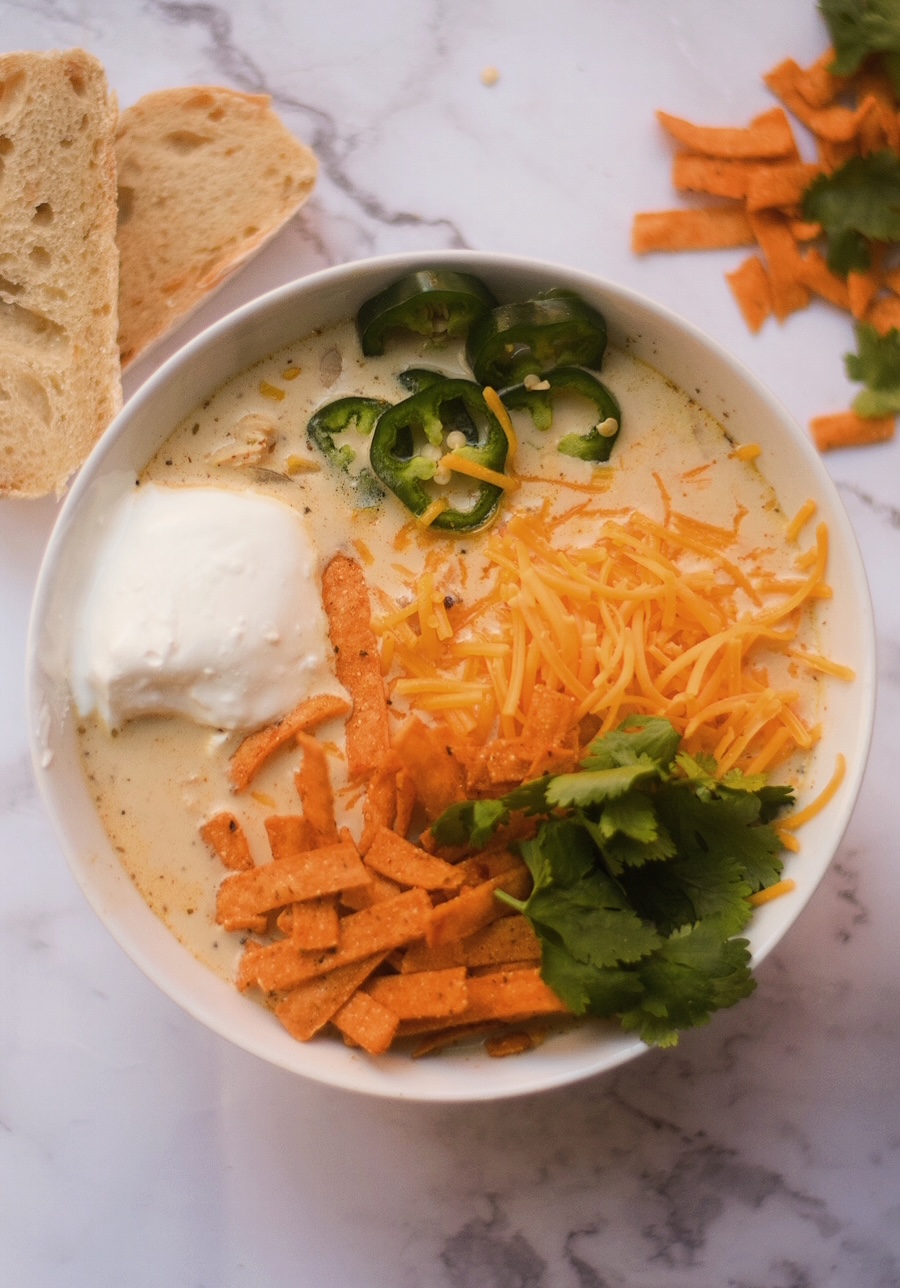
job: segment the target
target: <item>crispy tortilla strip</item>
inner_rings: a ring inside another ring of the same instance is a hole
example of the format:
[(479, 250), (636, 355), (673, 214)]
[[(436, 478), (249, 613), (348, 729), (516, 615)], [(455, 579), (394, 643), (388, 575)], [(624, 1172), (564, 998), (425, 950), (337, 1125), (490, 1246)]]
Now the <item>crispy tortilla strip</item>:
[(801, 257), (799, 274), (802, 281), (816, 294), (828, 300), (839, 308), (849, 311), (850, 303), (848, 287), (845, 280), (830, 270), (825, 259), (817, 249), (813, 248)]
[(382, 826), (390, 828), (394, 826), (397, 810), (397, 780), (399, 767), (393, 757), (389, 757), (386, 761), (378, 767), (369, 780), (363, 804), (364, 829), (359, 844), (359, 850), (362, 855), (366, 855), (378, 831)]
[(890, 440), (895, 436), (895, 418), (891, 416), (876, 418), (859, 417), (853, 410), (814, 418), (810, 423), (810, 429), (817, 448), (822, 452), (841, 448), (862, 446)]
[(465, 967), (460, 967), (402, 975), (384, 975), (370, 981), (365, 991), (402, 1020), (434, 1018), (459, 1014), (468, 1006), (468, 993)]
[(736, 299), (747, 326), (753, 333), (757, 333), (773, 311), (773, 304), (771, 283), (765, 266), (760, 258), (754, 255), (746, 258), (737, 269), (725, 275), (730, 288)]
[(658, 110), (657, 119), (668, 133), (692, 152), (723, 159), (747, 159), (794, 158), (798, 153), (788, 117), (781, 108), (775, 108), (755, 118), (748, 127), (741, 128), (700, 126)]
[(423, 890), (413, 889), (341, 919), (339, 948), (320, 954), (301, 953), (288, 941), (270, 945), (257, 954), (254, 964), (258, 984), (266, 991), (280, 991), (292, 988), (305, 980), (326, 974), (340, 967), (360, 960), (374, 953), (386, 954), (426, 934), (432, 910), (429, 896)]
[(244, 951), (239, 962), (235, 983), (239, 991), (244, 992), (257, 985), (256, 970), (256, 963), (260, 953), (265, 951), (267, 945), (262, 944), (258, 941), (248, 939), (244, 947)]
[(278, 860), (316, 848), (316, 839), (309, 821), (301, 815), (273, 815), (266, 818), (264, 822), (273, 859)]
[(523, 1020), (537, 1015), (568, 1014), (568, 1009), (558, 996), (542, 980), (539, 969), (528, 969), (496, 972), (468, 979), (468, 1004), (465, 1010), (454, 1016), (439, 1020), (413, 1020), (401, 1022), (398, 1036), (417, 1034), (440, 1028), (477, 1024), (493, 1021)]
[(339, 919), (334, 896), (325, 896), (321, 898), (292, 904), (290, 937), (292, 944), (301, 951), (319, 951), (336, 947), (339, 942)]
[(460, 1026), (451, 1029), (441, 1028), (436, 1032), (422, 1038), (411, 1052), (411, 1058), (416, 1059), (445, 1050), (452, 1046), (468, 1042), (477, 1037), (497, 1032), (497, 1023), (488, 1023)]
[(246, 928), (253, 919), (275, 908), (363, 885), (370, 879), (354, 846), (349, 843), (340, 843), (293, 855), (245, 873), (240, 873), (225, 880), (218, 891), (216, 921), (230, 930)]
[(346, 725), (346, 745), (348, 772), (351, 781), (368, 777), (383, 761), (389, 750), (388, 712), (377, 641), (371, 626), (371, 608), (367, 586), (361, 565), (340, 553), (332, 559), (324, 571), (322, 584), (323, 602), (328, 619), (338, 678), (351, 695), (353, 706)]
[(309, 822), (315, 836), (315, 846), (321, 846), (336, 843), (339, 837), (335, 816), (333, 792), (327, 755), (323, 746), (316, 738), (300, 733), (296, 740), (303, 752), (303, 764), (295, 774), (295, 785), (302, 804), (304, 815)]
[(847, 288), (850, 311), (855, 319), (863, 319), (879, 290), (881, 284), (880, 273), (874, 268), (866, 272), (850, 271), (847, 277)]
[(311, 979), (297, 986), (275, 1006), (275, 1014), (291, 1035), (302, 1042), (311, 1039), (345, 1004), (383, 959), (383, 955), (377, 954), (337, 970), (324, 977)]
[(254, 733), (245, 738), (231, 757), (229, 768), (229, 776), (234, 792), (243, 792), (271, 755), (301, 732), (307, 732), (332, 719), (346, 714), (349, 708), (345, 700), (334, 695), (319, 695), (302, 702), (278, 722)]
[(463, 883), (465, 875), (452, 865), (427, 853), (385, 827), (380, 827), (366, 857), (366, 866), (402, 885), (420, 887), (427, 890), (457, 890)]
[(797, 242), (806, 242), (816, 240), (823, 235), (822, 225), (816, 222), (790, 218), (788, 222), (791, 233)]
[(465, 772), (454, 756), (447, 734), (426, 724), (414, 717), (401, 730), (395, 742), (395, 750), (404, 768), (414, 784), (417, 798), (429, 819), (437, 818), (449, 806), (466, 798)]
[(523, 1030), (516, 1031), (487, 1038), (484, 1044), (486, 1053), (493, 1058), (503, 1058), (524, 1053), (532, 1049), (539, 1044), (535, 1036)]
[(858, 152), (855, 140), (839, 143), (833, 142), (823, 138), (816, 138), (816, 144), (819, 163), (823, 171), (827, 174), (831, 174), (842, 166)]
[(654, 212), (642, 212), (635, 215), (632, 227), (632, 250), (637, 254), (662, 251), (669, 252), (751, 246), (755, 237), (743, 208), (720, 207), (698, 209), (683, 209)]
[(461, 894), (434, 908), (426, 936), (428, 946), (433, 947), (468, 937), (497, 919), (511, 915), (512, 910), (495, 896), (495, 891), (500, 889), (520, 899), (526, 898), (531, 889), (532, 877), (523, 864), (474, 887), (463, 890)]
[(672, 174), (673, 186), (679, 191), (693, 191), (740, 200), (746, 197), (749, 182), (758, 165), (757, 161), (737, 160), (727, 160), (688, 153), (679, 153), (674, 157)]
[(200, 829), (200, 836), (226, 867), (234, 871), (242, 871), (252, 869), (254, 865), (246, 836), (237, 818), (231, 813), (221, 812), (208, 820)]
[(802, 280), (802, 258), (786, 217), (776, 211), (757, 211), (749, 214), (749, 220), (754, 234), (765, 255), (772, 289), (773, 309), (776, 317), (781, 321), (791, 313), (809, 305), (809, 289)]
[(883, 335), (895, 327), (900, 328), (900, 299), (890, 296), (885, 296), (876, 300), (869, 310), (866, 319), (872, 325)]
[(367, 868), (370, 879), (366, 885), (341, 892), (341, 902), (344, 907), (356, 911), (371, 907), (375, 904), (395, 897), (402, 892), (400, 885), (393, 881), (383, 877)]
[(464, 887), (476, 887), (485, 881), (514, 869), (523, 869), (525, 865), (519, 856), (499, 845), (463, 860), (454, 866), (464, 874)]
[(854, 140), (864, 118), (877, 107), (875, 99), (869, 94), (856, 109), (839, 106), (812, 108), (799, 88), (799, 83), (805, 83), (803, 70), (793, 59), (787, 58), (763, 77), (765, 84), (781, 101), (789, 111), (818, 137), (833, 143), (845, 143)]
[(834, 76), (829, 69), (835, 60), (835, 51), (830, 48), (807, 68), (798, 70), (794, 77), (794, 86), (811, 108), (826, 108), (847, 86), (849, 78)]
[(358, 1046), (370, 1054), (379, 1055), (387, 1051), (395, 1037), (399, 1023), (398, 1017), (390, 1010), (365, 992), (358, 991), (332, 1016), (332, 1022), (344, 1035), (350, 1044)]
[(756, 167), (751, 173), (746, 194), (747, 210), (752, 211), (775, 207), (798, 208), (806, 190), (821, 171), (818, 165), (797, 162), (784, 165)]
[(409, 831), (417, 799), (416, 786), (412, 777), (405, 768), (401, 768), (397, 775), (397, 810), (393, 828), (399, 835), (406, 836)]
[(531, 963), (541, 960), (540, 942), (527, 918), (517, 913), (497, 920), (467, 938), (432, 948), (425, 943), (414, 942), (406, 949), (400, 969), (403, 974), (444, 969), (454, 966), (466, 966), (473, 969), (487, 966), (496, 968), (510, 962)]
[(537, 743), (553, 744), (565, 736), (571, 729), (574, 721), (577, 704), (573, 695), (554, 690), (543, 684), (535, 684), (523, 732), (525, 737)]
[(867, 64), (855, 79), (859, 98), (873, 97), (878, 107), (863, 122), (858, 135), (862, 152), (880, 149), (886, 147), (900, 152), (900, 122), (897, 115), (895, 95), (889, 78), (872, 64)]

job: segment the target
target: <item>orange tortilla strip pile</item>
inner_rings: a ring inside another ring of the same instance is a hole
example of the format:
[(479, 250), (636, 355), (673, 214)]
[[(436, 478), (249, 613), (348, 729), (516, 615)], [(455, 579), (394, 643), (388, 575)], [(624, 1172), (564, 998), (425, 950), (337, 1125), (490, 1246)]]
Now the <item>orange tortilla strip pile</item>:
[[(497, 889), (527, 899), (532, 877), (520, 857), (500, 848), (454, 862), (411, 842), (383, 819), (398, 817), (396, 780), (403, 772), (404, 747), (388, 752), (370, 782), (381, 804), (369, 814), (367, 851), (363, 856), (345, 829), (337, 832), (327, 757), (314, 738), (300, 735), (302, 766), (295, 777), (304, 813), (268, 816), (264, 823), (272, 855), (256, 866), (239, 820), (234, 815), (218, 814), (202, 826), (202, 835), (230, 870), (218, 887), (216, 919), (226, 930), (262, 936), (247, 939), (235, 979), (242, 992), (256, 987), (289, 1033), (303, 1042), (330, 1026), (349, 1044), (377, 1056), (401, 1038), (427, 1037), (417, 1054), (439, 1049), (459, 1037), (485, 1032), (497, 1057), (530, 1049), (540, 1038), (520, 1026), (536, 1018), (568, 1015), (567, 1008), (539, 977), (540, 945), (527, 919), (496, 898)], [(443, 747), (440, 735), (424, 726), (414, 734), (416, 781), (432, 807), (446, 798), (449, 784), (462, 784), (462, 770)], [(568, 710), (559, 703), (546, 704), (545, 724), (555, 730)], [(445, 762), (454, 764), (449, 780), (441, 774)], [(393, 775), (393, 793), (384, 793), (383, 783)]]
[[(831, 271), (820, 248), (808, 245), (821, 237), (822, 229), (801, 219), (803, 194), (819, 174), (832, 172), (852, 157), (888, 148), (900, 152), (900, 118), (893, 88), (886, 77), (866, 66), (853, 77), (836, 77), (828, 69), (835, 56), (830, 49), (808, 69), (787, 58), (762, 78), (781, 104), (741, 128), (701, 126), (659, 110), (656, 118), (680, 148), (673, 160), (673, 186), (678, 190), (717, 198), (717, 205), (635, 214), (631, 244), (635, 253), (752, 247), (756, 250), (725, 276), (749, 329), (756, 334), (771, 315), (780, 322), (818, 297), (885, 332), (900, 324), (900, 276), (883, 273), (878, 261), (867, 273), (851, 272), (846, 280)], [(884, 441), (893, 436), (893, 419), (872, 423), (851, 413), (815, 419), (810, 428), (819, 450)], [(818, 154), (815, 164), (801, 160), (788, 112), (813, 134)], [(837, 101), (839, 96), (855, 98), (855, 106)]]

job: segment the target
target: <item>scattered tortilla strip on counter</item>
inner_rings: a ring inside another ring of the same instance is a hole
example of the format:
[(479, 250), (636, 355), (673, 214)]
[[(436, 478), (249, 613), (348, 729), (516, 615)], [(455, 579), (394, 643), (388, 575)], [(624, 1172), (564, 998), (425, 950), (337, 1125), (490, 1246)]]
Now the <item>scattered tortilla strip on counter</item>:
[(751, 332), (757, 333), (774, 310), (771, 282), (763, 261), (756, 255), (752, 255), (743, 261), (739, 268), (725, 275), (730, 288), (736, 299), (745, 321)]
[(798, 154), (789, 119), (781, 108), (774, 108), (753, 119), (749, 127), (717, 127), (701, 126), (658, 110), (657, 119), (667, 132), (691, 151), (718, 158), (745, 159), (794, 158)]
[(844, 279), (830, 270), (825, 259), (817, 249), (813, 248), (801, 257), (798, 271), (801, 281), (815, 293), (840, 308), (849, 311), (850, 307), (850, 298), (847, 283)]
[(345, 715), (350, 709), (346, 701), (335, 695), (320, 695), (305, 700), (279, 721), (250, 735), (244, 739), (231, 757), (229, 775), (234, 792), (241, 792), (246, 788), (271, 755), (293, 739), (298, 733), (310, 731), (332, 719)]
[(756, 171), (759, 163), (755, 161), (722, 159), (684, 152), (677, 153), (673, 161), (672, 179), (675, 190), (697, 192), (740, 200), (746, 197), (751, 177)]
[(389, 751), (389, 737), (387, 703), (377, 641), (371, 626), (371, 608), (366, 580), (360, 564), (339, 553), (326, 566), (322, 580), (323, 601), (335, 654), (335, 663), (338, 679), (351, 695), (353, 706), (346, 724), (346, 745), (348, 772), (351, 781), (367, 778), (382, 764)]
[(806, 189), (821, 172), (819, 165), (797, 162), (786, 165), (754, 167), (750, 175), (746, 192), (746, 203), (748, 212), (774, 207), (799, 207)]
[(791, 232), (787, 218), (778, 211), (765, 210), (748, 213), (749, 222), (755, 239), (765, 254), (772, 288), (773, 308), (776, 317), (781, 321), (791, 313), (807, 306), (810, 298), (808, 287), (801, 281), (802, 258), (798, 245)]
[(722, 206), (699, 209), (680, 209), (656, 212), (646, 212), (635, 215), (632, 230), (632, 248), (637, 255), (661, 251), (670, 252), (709, 249), (722, 249), (754, 245), (754, 233), (743, 209)]
[(220, 859), (224, 866), (234, 871), (250, 870), (255, 866), (246, 836), (237, 818), (231, 813), (221, 812), (209, 819), (200, 829), (201, 837)]
[(823, 452), (840, 448), (863, 446), (892, 440), (895, 433), (895, 416), (874, 418), (862, 417), (851, 410), (814, 418), (810, 425), (811, 433), (818, 449)]

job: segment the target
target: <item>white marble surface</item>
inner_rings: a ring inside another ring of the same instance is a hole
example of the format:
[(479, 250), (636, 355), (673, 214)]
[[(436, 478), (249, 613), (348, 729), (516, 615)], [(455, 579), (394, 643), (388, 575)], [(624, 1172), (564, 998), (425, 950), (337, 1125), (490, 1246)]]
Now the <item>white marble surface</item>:
[[(396, 1104), (331, 1092), (264, 1065), (202, 1029), (142, 977), (91, 913), (70, 877), (32, 784), (27, 752), (22, 678), (28, 605), (55, 504), (0, 502), (0, 1282), (7, 1288), (266, 1288), (270, 1285), (397, 1288), (886, 1288), (900, 1284), (900, 867), (897, 863), (896, 778), (900, 755), (900, 442), (828, 459), (863, 548), (879, 624), (880, 693), (874, 746), (860, 802), (831, 871), (797, 926), (761, 969), (756, 995), (668, 1053), (653, 1053), (612, 1075), (545, 1096), (472, 1108)], [(0, 0), (0, 40), (5, 49), (84, 45), (102, 58), (123, 105), (155, 87), (212, 81), (272, 94), (287, 123), (319, 152), (323, 176), (311, 203), (259, 259), (129, 378), (129, 391), (190, 334), (263, 289), (331, 263), (402, 249), (464, 246), (529, 253), (593, 270), (654, 296), (717, 336), (760, 375), (800, 420), (847, 404), (841, 357), (850, 344), (846, 321), (821, 305), (753, 338), (745, 332), (721, 276), (735, 254), (634, 259), (627, 248), (631, 211), (671, 205), (666, 147), (652, 119), (655, 106), (713, 122), (741, 123), (770, 104), (759, 75), (786, 54), (809, 62), (825, 45), (812, 0), (479, 0), (184, 3), (162, 0)], [(493, 89), (479, 81), (487, 64), (501, 71)]]

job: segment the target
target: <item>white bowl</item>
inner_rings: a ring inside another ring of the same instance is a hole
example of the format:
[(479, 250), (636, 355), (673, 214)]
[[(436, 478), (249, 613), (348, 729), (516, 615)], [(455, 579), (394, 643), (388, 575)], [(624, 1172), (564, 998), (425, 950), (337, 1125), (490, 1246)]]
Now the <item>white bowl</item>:
[(401, 1098), (452, 1101), (504, 1097), (559, 1086), (611, 1068), (646, 1050), (641, 1042), (606, 1023), (589, 1022), (553, 1038), (527, 1055), (501, 1060), (465, 1050), (417, 1061), (396, 1054), (371, 1059), (325, 1036), (304, 1045), (293, 1040), (270, 1013), (199, 964), (149, 909), (119, 861), (98, 817), (80, 767), (66, 668), (73, 608), (85, 586), (98, 520), (106, 507), (134, 478), (184, 416), (234, 374), (293, 340), (354, 315), (361, 303), (400, 276), (421, 266), (443, 264), (482, 276), (501, 300), (523, 299), (547, 286), (569, 286), (601, 310), (607, 319), (611, 341), (651, 364), (723, 422), (736, 441), (760, 444), (762, 468), (789, 515), (813, 496), (831, 533), (829, 579), (835, 594), (827, 614), (828, 652), (856, 670), (856, 682), (829, 686), (824, 736), (816, 749), (808, 787), (811, 794), (828, 782), (840, 751), (849, 769), (836, 797), (802, 832), (802, 852), (788, 860), (797, 891), (756, 911), (749, 933), (755, 964), (778, 942), (812, 895), (845, 830), (863, 775), (874, 710), (874, 629), (866, 581), (854, 535), (835, 489), (804, 433), (751, 373), (694, 327), (640, 296), (585, 273), (529, 259), (473, 252), (394, 256), (344, 265), (279, 288), (223, 319), (176, 354), (139, 390), (108, 430), (79, 475), (60, 514), (40, 574), (31, 622), (28, 681), (34, 770), (72, 871), (96, 912), (134, 962), (187, 1012), (239, 1046), (283, 1068), (347, 1089)]

